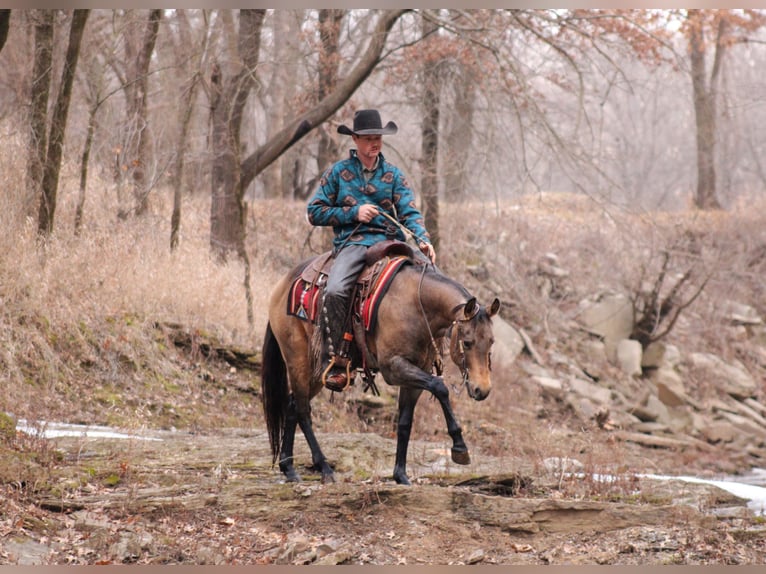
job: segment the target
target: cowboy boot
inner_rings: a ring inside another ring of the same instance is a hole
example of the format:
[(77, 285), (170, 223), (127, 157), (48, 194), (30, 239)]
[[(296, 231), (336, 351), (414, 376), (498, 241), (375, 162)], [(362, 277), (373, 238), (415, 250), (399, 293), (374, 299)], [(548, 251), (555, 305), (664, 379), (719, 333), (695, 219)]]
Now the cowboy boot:
[(320, 360), (322, 365), (321, 378), (323, 385), (333, 391), (342, 391), (351, 383), (350, 362), (347, 354), (342, 351), (349, 344), (344, 342), (344, 325), (345, 309), (331, 309), (336, 306), (325, 300), (322, 310), (321, 327), (322, 339)]

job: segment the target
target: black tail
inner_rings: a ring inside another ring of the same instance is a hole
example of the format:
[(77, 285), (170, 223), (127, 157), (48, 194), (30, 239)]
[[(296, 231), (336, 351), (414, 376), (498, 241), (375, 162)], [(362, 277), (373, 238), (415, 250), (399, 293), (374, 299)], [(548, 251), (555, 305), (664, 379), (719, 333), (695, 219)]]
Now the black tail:
[(280, 347), (274, 335), (269, 322), (267, 326), (262, 349), (261, 386), (262, 401), (267, 429), (272, 453), (272, 464), (276, 463), (280, 451), (284, 424), (289, 397), (286, 366), (282, 356)]

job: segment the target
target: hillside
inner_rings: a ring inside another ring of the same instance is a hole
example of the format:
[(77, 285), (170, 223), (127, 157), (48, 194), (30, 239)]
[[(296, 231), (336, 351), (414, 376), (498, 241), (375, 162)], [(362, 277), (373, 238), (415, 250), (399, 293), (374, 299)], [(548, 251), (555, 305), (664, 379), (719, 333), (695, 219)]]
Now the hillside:
[[(513, 505), (538, 500), (637, 505), (643, 511), (664, 508), (689, 487), (658, 495), (635, 485), (639, 473), (707, 476), (741, 473), (762, 465), (766, 430), (758, 419), (766, 377), (766, 342), (763, 279), (766, 274), (766, 224), (753, 205), (715, 213), (631, 213), (581, 197), (544, 193), (514, 203), (442, 205), (439, 265), (485, 302), (499, 296), (503, 321), (528, 338), (517, 356), (496, 364), (490, 398), (473, 404), (455, 388), (453, 400), (476, 464), (458, 479), (505, 489)], [(45, 249), (35, 246), (34, 229), (7, 210), (0, 271), (0, 357), (5, 375), (0, 411), (7, 413), (0, 447), (9, 463), (0, 472), (4, 503), (0, 516), (0, 563), (15, 563), (10, 540), (49, 538), (54, 530), (73, 545), (72, 532), (103, 532), (89, 525), (95, 511), (113, 534), (128, 523), (142, 524), (158, 547), (160, 518), (172, 537), (170, 522), (163, 505), (155, 500), (149, 509), (108, 504), (110, 494), (162, 485), (161, 473), (181, 484), (196, 471), (203, 477), (196, 487), (211, 493), (216, 455), (193, 454), (206, 441), (236, 440), (239, 466), (229, 463), (229, 483), (256, 490), (279, 479), (266, 455), (259, 393), (258, 358), (270, 285), (297, 261), (323, 249), (328, 236), (307, 226), (301, 203), (257, 201), (252, 204), (248, 248), (251, 255), (254, 325), (248, 325), (241, 264), (217, 265), (208, 257), (205, 198), (192, 198), (185, 207), (182, 243), (177, 253), (168, 253), (169, 207), (157, 200), (149, 217), (119, 222), (99, 203), (82, 237), (61, 231)], [(757, 518), (712, 519), (740, 543), (713, 552), (704, 532), (713, 527), (702, 507), (733, 504), (725, 495), (706, 492), (697, 495), (695, 518), (667, 510), (643, 527), (635, 516), (609, 531), (636, 551), (612, 553), (594, 541), (594, 521), (574, 530), (592, 545), (579, 556), (563, 533), (552, 538), (546, 551), (534, 536), (513, 538), (514, 547), (490, 553), (482, 543), (453, 553), (441, 563), (663, 563), (756, 563), (765, 556)], [(383, 521), (381, 499), (393, 508), (413, 506), (413, 495), (401, 495), (390, 483), (395, 391), (385, 390), (382, 401), (371, 401), (356, 387), (342, 395), (322, 396), (314, 402), (316, 431), (347, 454), (328, 454), (342, 476), (340, 485), (321, 487), (309, 474), (303, 490), (278, 490), (282, 498), (356, 496), (355, 532), (370, 534), (363, 517)], [(652, 367), (633, 375), (608, 357), (604, 339), (583, 325), (584, 310), (607, 295), (622, 294), (639, 309), (649, 310), (653, 292), (672, 309), (658, 323), (656, 332), (668, 331), (661, 341), (676, 353), (674, 385), (682, 401), (668, 410)], [(19, 418), (42, 430), (47, 421), (113, 426), (134, 433), (173, 433), (195, 447), (174, 466), (149, 464), (150, 447), (71, 445), (13, 433), (9, 426)], [(309, 528), (329, 528), (338, 542), (344, 530), (320, 523), (321, 505), (303, 523), (279, 522), (225, 503), (218, 489), (195, 526), (192, 506), (173, 526), (207, 537), (216, 524), (242, 541), (247, 532), (301, 541), (305, 550), (321, 546)], [(441, 413), (434, 401), (420, 401), (413, 434), (417, 489), (437, 488), (436, 499), (455, 486), (450, 469), (433, 470), (428, 458), (448, 444)], [(74, 562), (120, 561), (197, 563), (279, 561), (268, 548), (288, 549), (285, 540), (227, 558), (225, 553), (162, 555), (114, 553), (114, 536), (87, 554), (73, 557)], [(733, 394), (719, 375), (733, 370), (756, 382), (744, 397)], [(407, 559), (406, 546), (387, 555), (351, 554), (339, 561), (389, 563)], [(550, 462), (576, 459), (587, 480), (571, 480), (551, 472)], [(640, 546), (653, 529), (677, 545), (661, 555)], [(508, 511), (498, 523), (484, 525), (498, 544), (508, 544)], [(717, 357), (729, 370), (716, 370), (694, 360), (697, 355)], [(438, 528), (448, 546), (461, 530), (448, 528), (449, 514)], [(609, 398), (589, 396), (574, 383), (584, 380)], [(688, 549), (678, 545), (679, 524), (687, 522)], [(93, 450), (92, 460), (66, 455), (83, 446)], [(64, 228), (71, 219), (70, 206), (63, 204), (58, 220)], [(383, 449), (377, 460), (359, 459), (373, 445)], [(408, 561), (439, 561), (435, 554), (420, 553)], [(620, 477), (608, 485), (593, 478), (604, 473)], [(44, 560), (67, 563), (64, 549)], [(52, 499), (83, 502), (53, 505)], [(459, 527), (472, 528), (464, 514)], [(223, 544), (237, 544), (219, 532)], [(247, 490), (242, 498), (264, 496)]]

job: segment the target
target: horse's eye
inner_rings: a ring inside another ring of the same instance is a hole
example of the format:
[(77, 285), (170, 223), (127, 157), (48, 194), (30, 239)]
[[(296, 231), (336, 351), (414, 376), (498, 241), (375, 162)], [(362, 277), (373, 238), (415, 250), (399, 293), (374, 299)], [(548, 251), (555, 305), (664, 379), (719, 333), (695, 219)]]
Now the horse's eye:
[(473, 346), (473, 342), (471, 341), (463, 341), (463, 345), (466, 350), (470, 350)]

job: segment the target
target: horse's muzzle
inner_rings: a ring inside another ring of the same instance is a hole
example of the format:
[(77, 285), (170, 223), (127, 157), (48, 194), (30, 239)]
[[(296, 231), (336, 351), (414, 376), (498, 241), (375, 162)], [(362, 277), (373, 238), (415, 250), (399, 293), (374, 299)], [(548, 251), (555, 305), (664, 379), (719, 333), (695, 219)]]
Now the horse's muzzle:
[(475, 385), (474, 385), (469, 381), (465, 383), (469, 396), (473, 399), (477, 401), (483, 401), (488, 397), (490, 393), (490, 389), (483, 389)]

